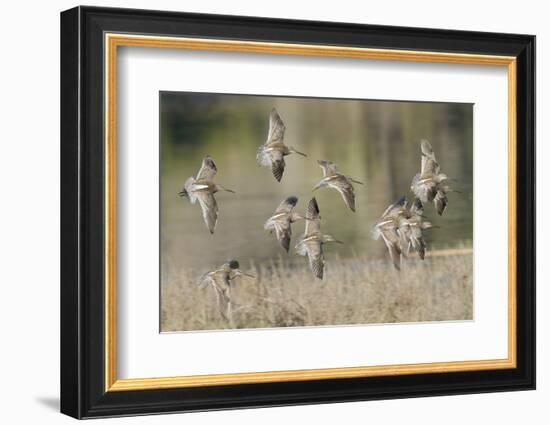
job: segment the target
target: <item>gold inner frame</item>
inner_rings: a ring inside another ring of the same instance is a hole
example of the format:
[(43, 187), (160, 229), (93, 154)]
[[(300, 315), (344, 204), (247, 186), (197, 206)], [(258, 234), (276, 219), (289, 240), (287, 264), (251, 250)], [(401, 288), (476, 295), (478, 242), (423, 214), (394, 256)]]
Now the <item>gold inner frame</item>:
[[(516, 58), (512, 56), (502, 56), (365, 48), (226, 40), (168, 37), (106, 33), (105, 41), (105, 230), (105, 391), (121, 391), (278, 382), (413, 374), (420, 373), (436, 373), (516, 368), (516, 254), (517, 250), (516, 215)], [(259, 372), (128, 379), (118, 379), (116, 371), (117, 354), (116, 295), (116, 207), (116, 183), (117, 63), (117, 48), (121, 46), (238, 52), (291, 55), (315, 56), (419, 62), (504, 66), (508, 73), (508, 358), (502, 359), (352, 367)]]

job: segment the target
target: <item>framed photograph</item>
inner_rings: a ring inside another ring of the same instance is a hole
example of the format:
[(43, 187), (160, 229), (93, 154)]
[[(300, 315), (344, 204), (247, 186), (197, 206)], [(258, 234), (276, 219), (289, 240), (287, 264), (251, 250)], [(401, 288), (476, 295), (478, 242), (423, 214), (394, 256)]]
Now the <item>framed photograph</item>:
[(61, 179), (62, 201), (61, 357), (61, 412), (80, 418), (535, 389), (535, 74), (535, 36), (119, 9), (79, 7), (61, 13)]

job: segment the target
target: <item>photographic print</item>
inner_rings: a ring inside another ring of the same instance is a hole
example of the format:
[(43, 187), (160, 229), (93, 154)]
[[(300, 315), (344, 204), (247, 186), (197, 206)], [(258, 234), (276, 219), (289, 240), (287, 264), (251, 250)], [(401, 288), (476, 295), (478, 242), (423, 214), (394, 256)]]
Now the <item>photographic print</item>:
[(162, 332), (472, 320), (473, 314), (473, 104), (290, 97), (178, 92), (160, 92), (160, 327)]
[[(536, 344), (535, 289), (536, 274), (535, 165), (535, 37), (531, 35), (323, 22), (80, 6), (61, 13), (61, 339), (60, 412), (76, 418), (106, 417), (521, 390), (535, 389)], [(216, 347), (227, 347), (220, 362)]]

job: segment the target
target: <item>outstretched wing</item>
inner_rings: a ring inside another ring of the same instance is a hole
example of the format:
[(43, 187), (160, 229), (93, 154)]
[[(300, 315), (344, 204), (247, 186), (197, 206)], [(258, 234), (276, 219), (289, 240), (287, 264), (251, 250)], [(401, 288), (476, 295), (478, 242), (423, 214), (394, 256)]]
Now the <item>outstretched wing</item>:
[(217, 203), (212, 193), (207, 191), (200, 191), (195, 193), (198, 200), (202, 211), (202, 215), (205, 223), (211, 234), (213, 234), (216, 226), (218, 215), (218, 208)]
[(383, 213), (380, 218), (381, 220), (389, 215), (393, 210), (395, 206), (395, 204), (392, 204), (387, 207), (387, 208)]
[(401, 250), (399, 244), (399, 237), (393, 229), (381, 229), (380, 233), (387, 247), (395, 268), (400, 271), (401, 259)]
[(223, 289), (227, 289), (230, 285), (230, 276), (231, 268), (230, 270), (228, 266), (229, 265), (225, 264), (223, 266), (215, 271), (213, 275), (213, 279), (218, 287), (222, 288)]
[(320, 232), (320, 213), (318, 205), (315, 197), (310, 200), (306, 213), (305, 236), (310, 235), (314, 233)]
[(406, 203), (406, 197), (402, 196), (399, 200), (387, 207), (387, 208), (382, 215), (381, 218), (392, 217), (397, 217), (400, 213), (404, 211), (404, 207)]
[(298, 198), (294, 196), (290, 196), (283, 201), (281, 203), (274, 212), (278, 213), (282, 213), (283, 212), (290, 213), (297, 203), (298, 202)]
[(337, 173), (338, 172), (336, 164), (330, 161), (322, 160), (318, 160), (317, 162), (322, 169), (323, 171), (323, 176), (325, 177), (333, 175)]
[(231, 299), (230, 298), (229, 287), (220, 285), (219, 281), (215, 281), (212, 285), (215, 291), (217, 302), (219, 312), (223, 319), (229, 320), (230, 308)]
[(421, 163), (421, 176), (424, 177), (429, 176), (440, 173), (440, 167), (436, 160), (434, 152), (432, 147), (430, 143), (426, 140), (422, 140), (421, 143), (422, 158)]
[(415, 223), (410, 226), (409, 244), (415, 252), (416, 251), (421, 259), (424, 260), (425, 256), (426, 244), (422, 234), (422, 230), (419, 223)]
[(269, 145), (275, 143), (282, 143), (284, 138), (285, 129), (286, 129), (284, 124), (281, 118), (275, 108), (273, 108), (270, 114), (269, 126), (268, 137), (264, 145)]
[(278, 182), (280, 182), (284, 173), (285, 165), (284, 157), (282, 153), (279, 149), (266, 147), (266, 145), (261, 145), (257, 151), (256, 158), (259, 165), (267, 167), (271, 167), (273, 175)]
[(316, 278), (323, 279), (324, 261), (321, 244), (318, 242), (307, 242), (306, 245), (307, 254), (308, 254), (310, 268)]
[(440, 190), (437, 190), (436, 194), (433, 199), (438, 214), (441, 215), (443, 214), (447, 207), (448, 201), (447, 197), (444, 191)]
[(203, 160), (202, 165), (197, 175), (196, 179), (199, 180), (209, 180), (209, 181), (213, 180), (217, 172), (217, 168), (213, 160), (210, 156), (206, 156)]
[(202, 285), (203, 286), (209, 284), (214, 284), (215, 282), (212, 276), (213, 274), (213, 272), (204, 272), (200, 277), (198, 281), (198, 285), (200, 286)]
[(355, 198), (354, 189), (352, 185), (344, 176), (340, 176), (340, 178), (335, 179), (329, 182), (329, 186), (331, 186), (337, 190), (341, 195), (345, 203), (351, 210), (355, 212)]
[(276, 236), (281, 246), (288, 252), (290, 244), (291, 236), (291, 227), (289, 221), (276, 221), (274, 226), (275, 230)]
[(412, 185), (412, 189), (416, 197), (420, 199), (423, 202), (429, 202), (433, 201), (436, 195), (437, 191), (437, 184), (432, 177), (427, 177), (425, 178), (421, 178), (416, 180), (414, 184)]
[(285, 166), (285, 161), (282, 152), (278, 150), (272, 150), (270, 153), (272, 171), (273, 175), (278, 182), (280, 182), (282, 178), (284, 172)]

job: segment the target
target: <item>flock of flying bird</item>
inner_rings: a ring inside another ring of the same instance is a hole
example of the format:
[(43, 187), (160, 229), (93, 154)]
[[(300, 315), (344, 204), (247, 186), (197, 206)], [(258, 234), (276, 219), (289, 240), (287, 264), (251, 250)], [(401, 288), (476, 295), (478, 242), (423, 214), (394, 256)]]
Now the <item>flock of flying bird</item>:
[[(421, 170), (413, 177), (410, 188), (416, 198), (409, 204), (405, 196), (389, 206), (372, 228), (372, 234), (375, 239), (382, 238), (387, 248), (395, 268), (399, 270), (402, 256), (408, 255), (411, 250), (416, 251), (420, 258), (424, 260), (426, 245), (423, 235), (424, 230), (434, 227), (425, 217), (423, 204), (433, 203), (438, 214), (442, 215), (448, 204), (447, 195), (451, 190), (447, 183), (449, 179), (441, 171), (430, 143), (426, 140), (421, 141)], [(305, 220), (305, 230), (295, 246), (297, 254), (308, 257), (310, 269), (315, 277), (322, 279), (324, 268), (323, 245), (327, 243), (344, 243), (331, 236), (321, 232), (321, 220), (318, 203), (314, 196), (309, 202), (304, 216), (294, 211), (299, 198), (289, 195), (276, 209), (274, 213), (264, 224), (264, 229), (274, 233), (282, 248), (288, 253), (292, 232), (291, 225), (299, 220)], [(179, 195), (188, 198), (191, 204), (199, 203), (204, 221), (210, 233), (214, 233), (218, 218), (218, 207), (215, 195), (219, 190), (236, 193), (214, 182), (217, 171), (216, 165), (210, 156), (206, 156), (196, 177), (188, 177)], [(286, 166), (284, 157), (294, 153), (306, 157), (307, 155), (284, 143), (285, 125), (277, 112), (274, 108), (270, 114), (267, 141), (258, 148), (256, 158), (261, 166), (270, 167), (276, 181), (281, 182)], [(323, 160), (317, 161), (323, 172), (323, 178), (314, 186), (313, 191), (324, 187), (333, 188), (339, 192), (346, 206), (355, 213), (355, 194), (353, 184), (364, 184), (348, 176), (340, 173), (334, 162)], [(238, 261), (230, 260), (219, 268), (202, 275), (200, 283), (211, 284), (216, 290), (219, 304), (224, 306), (224, 310), (230, 307), (230, 285), (232, 280), (240, 276), (255, 277), (240, 271)]]

